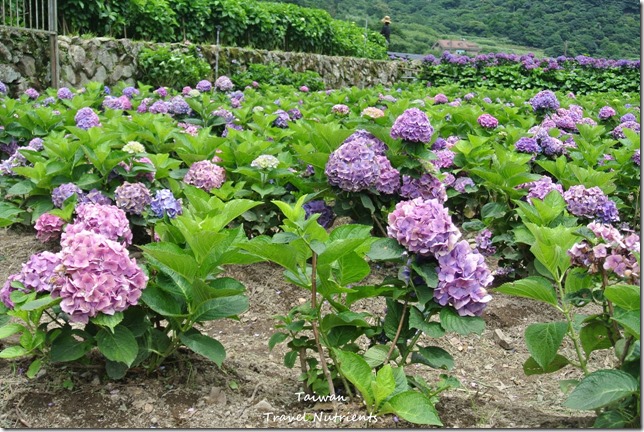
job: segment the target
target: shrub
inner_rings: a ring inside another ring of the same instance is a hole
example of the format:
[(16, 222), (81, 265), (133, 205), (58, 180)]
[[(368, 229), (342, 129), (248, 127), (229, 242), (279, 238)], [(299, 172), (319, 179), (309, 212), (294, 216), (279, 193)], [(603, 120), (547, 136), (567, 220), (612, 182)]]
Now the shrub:
[(167, 47), (162, 47), (155, 49), (143, 49), (139, 55), (138, 59), (139, 67), (139, 78), (143, 81), (152, 85), (161, 87), (165, 86), (174, 88), (178, 90), (182, 88), (184, 83), (189, 82), (197, 82), (204, 78), (210, 78), (212, 74), (210, 66), (203, 58), (198, 57), (197, 48), (193, 47), (188, 48), (186, 52), (182, 52), (176, 49), (171, 49)]

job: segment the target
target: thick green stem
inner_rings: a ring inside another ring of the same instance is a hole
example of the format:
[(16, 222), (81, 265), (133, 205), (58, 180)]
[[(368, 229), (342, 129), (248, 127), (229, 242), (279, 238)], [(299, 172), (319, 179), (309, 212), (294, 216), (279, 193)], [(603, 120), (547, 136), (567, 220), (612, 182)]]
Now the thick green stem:
[[(581, 345), (579, 336), (574, 328), (573, 321), (573, 315), (569, 303), (563, 303), (562, 311), (567, 321), (568, 325), (567, 333), (573, 343), (577, 357), (579, 361), (579, 366), (586, 376), (590, 373), (587, 368), (587, 359), (584, 354)], [(564, 298), (564, 292), (561, 280), (557, 280), (557, 289), (562, 303)]]

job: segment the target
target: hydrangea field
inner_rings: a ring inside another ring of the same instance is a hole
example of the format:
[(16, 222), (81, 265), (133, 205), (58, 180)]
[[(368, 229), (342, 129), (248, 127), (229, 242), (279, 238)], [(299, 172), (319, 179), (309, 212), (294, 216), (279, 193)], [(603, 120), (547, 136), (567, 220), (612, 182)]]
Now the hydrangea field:
[[(498, 294), (528, 298), (551, 310), (556, 319), (528, 324), (523, 341), (529, 353), (519, 374), (546, 375), (566, 368), (577, 372), (559, 403), (568, 408), (594, 412), (596, 427), (628, 427), (640, 423), (640, 94), (612, 91), (572, 94), (543, 89), (499, 89), (402, 83), (392, 87), (350, 88), (321, 91), (256, 83), (242, 89), (223, 75), (216, 80), (190, 83), (180, 93), (173, 89), (91, 83), (80, 89), (29, 89), (17, 99), (6, 96), (7, 88), (0, 84), (0, 226), (27, 230), (46, 246), (5, 280), (0, 291), (0, 358), (24, 365), (27, 378), (37, 377), (42, 368), (77, 363), (99, 365), (111, 381), (136, 373), (155, 374), (170, 361), (194, 353), (221, 367), (228, 357), (225, 345), (203, 329), (209, 322), (239, 320), (250, 307), (246, 286), (226, 271), (267, 262), (283, 270), (284, 282), (299, 289), (304, 300), (284, 314), (274, 316), (274, 332), (265, 351), (283, 347), (284, 362), (305, 392), (336, 404), (359, 399), (364, 415), (389, 416), (415, 424), (442, 426), (436, 407), (442, 392), (459, 387), (453, 355), (435, 342), (450, 335), (482, 334), (486, 310)], [(611, 362), (599, 367), (592, 359), (598, 352), (613, 353)], [(386, 306), (382, 315), (368, 308), (375, 301)], [(418, 366), (436, 374), (417, 374)]]

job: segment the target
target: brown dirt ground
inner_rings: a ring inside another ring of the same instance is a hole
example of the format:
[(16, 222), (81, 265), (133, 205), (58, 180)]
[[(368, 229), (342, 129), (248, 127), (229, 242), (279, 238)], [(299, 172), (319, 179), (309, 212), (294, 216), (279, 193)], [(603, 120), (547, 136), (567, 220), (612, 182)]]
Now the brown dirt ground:
[[(391, 416), (378, 417), (378, 422), (319, 420), (320, 415), (333, 416), (327, 407), (298, 401), (295, 393), (300, 391), (296, 370), (283, 367), (284, 347), (279, 345), (270, 353), (267, 344), (274, 330), (273, 315), (286, 312), (305, 297), (304, 292), (283, 282), (281, 269), (269, 264), (258, 264), (251, 267), (230, 268), (227, 273), (243, 282), (248, 290), (250, 309), (239, 322), (230, 320), (215, 322), (206, 327), (207, 332), (222, 342), (228, 353), (222, 369), (194, 354), (184, 353), (151, 375), (133, 371), (120, 381), (109, 381), (101, 367), (89, 368), (78, 365), (50, 366), (34, 380), (26, 379), (23, 371), (29, 363), (0, 360), (0, 427), (13, 428), (237, 428), (252, 427), (295, 428), (368, 427), (373, 428), (416, 427), (403, 421), (396, 424)], [(459, 379), (464, 387), (443, 393), (437, 407), (445, 428), (581, 428), (592, 426), (593, 413), (572, 411), (562, 407), (565, 396), (559, 388), (558, 380), (580, 378), (580, 373), (570, 367), (547, 376), (525, 376), (521, 366), (529, 356), (522, 337), (525, 328), (529, 323), (558, 320), (557, 314), (537, 302), (495, 294), (483, 317), (487, 324), (484, 334), (465, 337), (452, 333), (431, 343), (441, 346), (454, 356), (455, 368), (449, 373)], [(0, 284), (10, 274), (18, 270), (31, 254), (44, 249), (31, 231), (0, 230)], [(340, 404), (339, 413), (348, 416), (366, 414), (360, 404)], [(503, 349), (495, 341), (492, 334), (498, 328), (512, 340), (512, 350)], [(405, 370), (418, 372), (431, 382), (438, 379), (439, 371), (414, 365)], [(610, 352), (595, 352), (594, 367), (610, 367)], [(275, 416), (309, 414), (308, 420), (268, 419), (267, 412), (272, 412)], [(383, 304), (364, 304), (365, 309), (380, 311)]]

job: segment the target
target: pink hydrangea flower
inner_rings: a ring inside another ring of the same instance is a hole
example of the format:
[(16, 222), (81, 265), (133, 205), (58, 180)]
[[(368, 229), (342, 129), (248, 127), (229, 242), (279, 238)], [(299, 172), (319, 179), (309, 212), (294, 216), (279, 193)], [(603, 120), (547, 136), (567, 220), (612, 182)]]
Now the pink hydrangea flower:
[(51, 241), (58, 240), (62, 231), (62, 229), (66, 222), (62, 218), (48, 213), (44, 213), (36, 220), (35, 227), (37, 232), (36, 235), (39, 240), (44, 243)]

